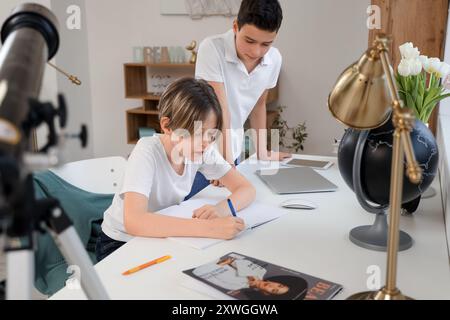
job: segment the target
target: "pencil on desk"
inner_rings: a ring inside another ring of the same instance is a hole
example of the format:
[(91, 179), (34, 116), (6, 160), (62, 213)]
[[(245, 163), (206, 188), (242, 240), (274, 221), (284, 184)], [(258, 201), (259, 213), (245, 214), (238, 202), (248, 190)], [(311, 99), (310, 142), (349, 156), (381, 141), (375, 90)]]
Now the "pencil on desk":
[(136, 267), (126, 271), (121, 274), (124, 275), (129, 275), (139, 271), (148, 267), (156, 264), (161, 263), (171, 258), (171, 256), (169, 255), (167, 255), (151, 261), (142, 265)]

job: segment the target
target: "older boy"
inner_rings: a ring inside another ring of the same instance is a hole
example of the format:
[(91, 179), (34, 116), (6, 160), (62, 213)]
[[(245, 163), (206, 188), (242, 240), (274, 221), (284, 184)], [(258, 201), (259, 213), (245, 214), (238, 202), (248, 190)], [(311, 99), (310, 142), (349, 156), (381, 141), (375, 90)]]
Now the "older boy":
[[(244, 139), (244, 124), (249, 118), (251, 127), (258, 132), (257, 147), (258, 159), (279, 161), (291, 156), (288, 154), (279, 152), (267, 151), (266, 135), (258, 133), (266, 128), (266, 104), (268, 91), (276, 86), (282, 63), (282, 57), (278, 50), (272, 46), (280, 29), (283, 17), (281, 6), (278, 0), (243, 0), (240, 9), (237, 19), (233, 22), (233, 29), (224, 34), (208, 37), (200, 44), (196, 69), (196, 77), (207, 81), (214, 89), (223, 110), (224, 120), (222, 131), (224, 139), (223, 153), (225, 159), (231, 164), (237, 164), (241, 153)], [(199, 174), (196, 178), (193, 188), (188, 198), (193, 196), (207, 186), (209, 182)]]

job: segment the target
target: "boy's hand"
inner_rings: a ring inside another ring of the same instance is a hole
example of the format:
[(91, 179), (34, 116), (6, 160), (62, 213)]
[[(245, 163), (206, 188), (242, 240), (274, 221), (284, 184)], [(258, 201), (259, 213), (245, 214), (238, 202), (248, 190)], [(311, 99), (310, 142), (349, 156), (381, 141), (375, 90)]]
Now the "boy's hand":
[(212, 238), (228, 240), (232, 239), (238, 234), (245, 229), (245, 224), (243, 220), (239, 218), (232, 217), (228, 217), (220, 218), (209, 220), (210, 226), (210, 237)]
[(228, 216), (229, 214), (225, 213), (227, 212), (222, 212), (220, 208), (216, 206), (208, 205), (206, 205), (202, 207), (195, 210), (194, 209), (193, 216), (191, 217), (198, 219), (209, 220)]
[(284, 160), (292, 157), (292, 154), (281, 152), (268, 151), (266, 152), (261, 153), (263, 154), (259, 154), (258, 158), (259, 160), (268, 161), (282, 161)]

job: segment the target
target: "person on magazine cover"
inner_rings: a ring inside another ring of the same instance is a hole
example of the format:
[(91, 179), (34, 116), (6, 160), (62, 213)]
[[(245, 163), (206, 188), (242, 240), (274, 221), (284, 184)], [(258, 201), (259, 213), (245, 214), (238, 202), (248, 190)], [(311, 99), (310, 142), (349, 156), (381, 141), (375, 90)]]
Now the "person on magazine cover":
[(307, 281), (300, 277), (283, 275), (263, 278), (267, 271), (265, 268), (244, 258), (237, 258), (229, 256), (224, 259), (217, 262), (198, 267), (192, 272), (197, 276), (219, 287), (229, 291), (229, 295), (238, 297), (241, 294), (250, 299), (254, 299), (258, 300), (263, 299), (298, 300), (305, 297), (307, 290)]

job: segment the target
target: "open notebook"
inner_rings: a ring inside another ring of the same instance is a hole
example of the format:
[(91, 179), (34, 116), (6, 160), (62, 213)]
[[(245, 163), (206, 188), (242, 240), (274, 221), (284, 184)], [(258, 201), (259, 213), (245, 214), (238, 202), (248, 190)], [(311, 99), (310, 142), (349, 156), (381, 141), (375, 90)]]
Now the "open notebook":
[[(245, 221), (245, 222), (248, 231), (276, 219), (287, 213), (287, 210), (273, 206), (264, 205), (256, 202), (245, 209), (237, 213), (237, 216)], [(183, 202), (179, 205), (173, 206), (160, 211), (158, 213), (168, 216), (192, 219), (193, 211), (205, 205), (216, 205), (221, 199), (207, 198), (199, 198), (197, 199), (193, 199)], [(176, 237), (170, 237), (171, 240), (179, 242), (198, 249), (204, 249), (221, 242), (225, 240), (206, 238)]]

